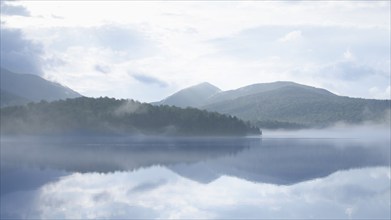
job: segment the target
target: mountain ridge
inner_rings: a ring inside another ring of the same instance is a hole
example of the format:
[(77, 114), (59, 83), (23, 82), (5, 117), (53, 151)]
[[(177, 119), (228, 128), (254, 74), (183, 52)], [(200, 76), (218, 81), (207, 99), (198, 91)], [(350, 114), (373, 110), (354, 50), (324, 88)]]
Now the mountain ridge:
[[(356, 124), (371, 121), (375, 123), (386, 123), (390, 120), (388, 114), (390, 114), (390, 100), (382, 100), (355, 98), (337, 95), (325, 89), (309, 86), (287, 81), (278, 81), (269, 83), (259, 83), (246, 86), (234, 90), (222, 91), (216, 93), (194, 107), (231, 115), (250, 122), (254, 125), (265, 128), (291, 128), (324, 127), (340, 122), (351, 124)], [(177, 93), (173, 95), (181, 95)]]
[[(0, 73), (1, 78), (1, 82), (0, 86), (2, 94), (1, 105), (2, 107), (7, 106), (23, 104), (30, 102), (37, 102), (42, 100), (51, 101), (62, 99), (81, 97), (83, 96), (69, 88), (58, 83), (49, 81), (39, 76), (30, 74), (25, 74), (15, 73), (8, 70), (2, 67)], [(22, 99), (16, 98), (18, 97)]]
[(300, 88), (305, 88), (310, 90), (315, 91), (318, 93), (322, 93), (332, 95), (336, 95), (329, 91), (321, 88), (318, 88), (297, 83), (289, 81), (275, 81), (277, 82), (262, 83), (258, 83), (249, 85), (235, 89), (231, 90), (223, 91), (211, 97), (205, 105), (215, 102), (219, 101), (223, 101), (229, 99), (233, 99), (244, 96), (258, 93), (272, 91), (270, 90), (280, 89), (284, 87), (290, 86), (294, 86)]

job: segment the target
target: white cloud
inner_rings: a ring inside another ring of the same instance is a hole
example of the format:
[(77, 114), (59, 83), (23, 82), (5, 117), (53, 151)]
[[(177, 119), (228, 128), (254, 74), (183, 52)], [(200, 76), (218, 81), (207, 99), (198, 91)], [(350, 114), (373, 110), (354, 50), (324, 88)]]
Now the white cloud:
[(347, 49), (343, 54), (344, 58), (347, 60), (353, 60), (354, 59), (354, 55), (353, 54), (350, 50), (351, 49)]
[(288, 42), (298, 40), (302, 38), (302, 32), (298, 30), (296, 30), (291, 32), (290, 32), (281, 38), (280, 37), (279, 41), (284, 42)]
[(379, 88), (376, 86), (370, 88), (369, 91), (369, 92), (372, 97), (372, 98), (379, 99), (391, 99), (391, 87), (389, 84), (388, 87), (387, 87), (383, 89)]

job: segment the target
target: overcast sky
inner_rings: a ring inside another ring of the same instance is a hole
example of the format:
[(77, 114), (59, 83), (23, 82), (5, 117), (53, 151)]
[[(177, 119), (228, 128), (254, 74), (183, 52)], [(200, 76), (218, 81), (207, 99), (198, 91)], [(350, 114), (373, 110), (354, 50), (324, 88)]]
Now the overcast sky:
[(83, 95), (96, 97), (105, 96), (136, 99), (142, 101), (154, 101), (159, 100), (182, 88), (206, 81), (224, 90), (233, 89), (250, 84), (277, 81), (291, 81), (325, 88), (337, 94), (356, 97), (390, 99), (390, 1), (336, 1), (328, 2), (302, 1), (288, 2), (250, 1), (240, 2), (230, 1), (200, 2), (180, 1), (165, 2), (109, 1), (25, 1), (1, 1), (1, 66), (17, 72), (36, 74), (69, 87)]

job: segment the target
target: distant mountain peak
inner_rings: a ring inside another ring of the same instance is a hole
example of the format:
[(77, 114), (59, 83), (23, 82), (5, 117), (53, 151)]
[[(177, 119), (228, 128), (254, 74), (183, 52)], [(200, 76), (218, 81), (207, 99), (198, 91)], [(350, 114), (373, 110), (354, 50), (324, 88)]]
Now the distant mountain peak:
[(82, 96), (73, 90), (58, 83), (49, 81), (37, 75), (16, 73), (13, 72), (1, 67), (0, 71), (1, 79), (0, 87), (2, 94), (1, 106), (7, 106), (11, 105), (22, 104), (32, 101), (36, 102), (42, 100), (51, 101), (61, 99), (74, 98)]
[(203, 90), (218, 91), (222, 91), (219, 88), (212, 84), (208, 82), (201, 82), (203, 83), (196, 84), (192, 86), (185, 88), (179, 91), (188, 90)]
[(188, 87), (177, 92), (163, 100), (154, 104), (167, 105), (172, 105), (180, 107), (198, 107), (204, 104), (208, 98), (221, 91), (219, 88), (207, 82), (204, 82)]

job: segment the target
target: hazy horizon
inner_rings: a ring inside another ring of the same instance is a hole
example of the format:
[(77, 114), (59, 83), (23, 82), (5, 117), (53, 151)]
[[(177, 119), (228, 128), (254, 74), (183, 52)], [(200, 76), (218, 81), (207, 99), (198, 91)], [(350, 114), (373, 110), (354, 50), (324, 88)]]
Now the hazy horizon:
[(207, 81), (223, 90), (230, 90), (251, 84), (279, 81), (289, 81), (326, 89), (338, 95), (367, 98), (390, 99), (390, 1), (328, 2), (297, 1), (293, 2), (276, 1), (272, 2), (197, 2), (85, 1), (1, 1), (1, 66), (14, 72), (35, 74), (68, 87), (85, 96), (94, 97), (105, 96), (119, 98), (127, 98), (148, 102), (160, 100), (184, 88)]

